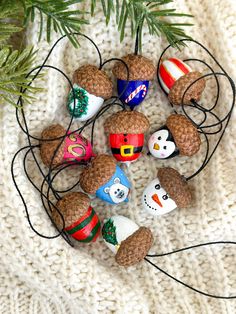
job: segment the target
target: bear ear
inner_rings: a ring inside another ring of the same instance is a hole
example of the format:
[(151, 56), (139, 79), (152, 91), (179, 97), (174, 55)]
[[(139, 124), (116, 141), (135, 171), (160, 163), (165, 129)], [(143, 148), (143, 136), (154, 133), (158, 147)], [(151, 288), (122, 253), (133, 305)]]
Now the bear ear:
[(115, 184), (120, 183), (120, 178), (116, 177), (114, 180), (114, 183), (117, 183)]
[(106, 187), (104, 190), (105, 193), (108, 194), (109, 194), (110, 188), (111, 187)]

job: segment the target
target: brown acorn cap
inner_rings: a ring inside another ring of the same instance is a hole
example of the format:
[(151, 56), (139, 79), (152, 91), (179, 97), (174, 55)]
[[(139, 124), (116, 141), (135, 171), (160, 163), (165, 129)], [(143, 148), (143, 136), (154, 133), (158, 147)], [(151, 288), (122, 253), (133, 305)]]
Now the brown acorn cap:
[[(62, 139), (57, 139), (59, 140), (49, 141), (41, 141), (40, 150), (41, 158), (43, 162), (46, 166), (50, 166), (52, 158), (53, 158), (52, 166), (57, 166), (61, 164), (63, 160), (64, 154), (64, 150), (65, 142), (61, 143)], [(52, 125), (48, 127), (42, 132), (41, 137), (43, 139), (51, 139), (61, 137), (65, 135), (66, 131), (61, 125), (57, 124), (56, 125)], [(56, 155), (54, 156), (56, 149), (57, 149)], [(61, 146), (58, 148), (59, 144)]]
[(133, 234), (123, 241), (122, 241), (118, 250), (115, 257), (117, 263), (121, 266), (130, 266), (142, 261), (147, 254), (151, 247), (153, 242), (153, 236), (151, 230), (145, 227), (141, 227), (137, 230)]
[(166, 125), (172, 134), (176, 144), (179, 150), (181, 155), (190, 156), (194, 155), (200, 149), (201, 141), (197, 128), (193, 125), (191, 121), (183, 115), (179, 114), (172, 114), (167, 118)]
[[(139, 55), (129, 54), (129, 55), (122, 57), (122, 59), (127, 65), (129, 69), (129, 81), (138, 80), (145, 80), (149, 81), (153, 79), (155, 75), (156, 70), (151, 60), (143, 56)], [(117, 61), (114, 66), (113, 70), (113, 74), (119, 79), (123, 80), (127, 80), (127, 71), (126, 67), (121, 61)]]
[(169, 195), (175, 202), (178, 207), (181, 208), (187, 207), (191, 202), (192, 200), (192, 196), (190, 188), (187, 182), (184, 178), (184, 177), (180, 175), (178, 171), (172, 168), (168, 167), (165, 167), (158, 170), (157, 178), (158, 177), (161, 185)]
[(188, 105), (190, 104), (192, 99), (196, 101), (199, 101), (202, 93), (205, 87), (205, 79), (203, 78), (194, 83), (188, 90), (186, 93), (185, 92), (187, 89), (191, 84), (203, 75), (199, 72), (195, 71), (194, 72), (190, 72), (187, 74), (179, 78), (174, 84), (169, 93), (168, 97), (171, 103), (175, 105), (181, 105), (183, 96), (185, 94), (183, 101), (183, 104)]
[(112, 92), (113, 86), (112, 82), (107, 75), (103, 70), (99, 70), (96, 66), (92, 65), (84, 65), (76, 70), (73, 75), (73, 83), (75, 83), (79, 85), (79, 86), (83, 88), (91, 94), (101, 98), (106, 99), (110, 98), (112, 96)]
[[(62, 215), (64, 219), (65, 223), (65, 228), (68, 227), (81, 218), (86, 214), (90, 205), (90, 201), (89, 197), (85, 194), (81, 192), (71, 192), (66, 195), (61, 199), (57, 202), (56, 206)], [(63, 221), (60, 215), (56, 209), (53, 209), (52, 214), (52, 218), (55, 223), (60, 230), (63, 226)]]
[(107, 118), (104, 124), (105, 132), (111, 134), (138, 134), (145, 133), (145, 132), (149, 127), (149, 121), (145, 115), (137, 111), (120, 111)]
[(81, 187), (86, 193), (93, 194), (102, 186), (108, 182), (115, 172), (116, 168), (116, 163), (115, 159), (111, 156), (104, 154), (100, 154), (102, 155), (98, 155), (92, 160), (91, 165), (84, 169), (85, 170), (81, 173), (80, 180), (80, 185)]

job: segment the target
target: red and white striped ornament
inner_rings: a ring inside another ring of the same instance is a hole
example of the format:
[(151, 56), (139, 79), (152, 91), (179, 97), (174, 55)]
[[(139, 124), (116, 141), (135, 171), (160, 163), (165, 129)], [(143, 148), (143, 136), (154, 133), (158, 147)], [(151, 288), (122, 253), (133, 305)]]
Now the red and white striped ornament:
[(163, 61), (160, 66), (159, 69), (158, 75), (160, 80), (160, 82), (163, 88), (168, 94), (175, 83), (179, 78), (187, 74), (193, 70), (185, 63), (179, 59), (175, 58), (170, 58), (168, 59)]

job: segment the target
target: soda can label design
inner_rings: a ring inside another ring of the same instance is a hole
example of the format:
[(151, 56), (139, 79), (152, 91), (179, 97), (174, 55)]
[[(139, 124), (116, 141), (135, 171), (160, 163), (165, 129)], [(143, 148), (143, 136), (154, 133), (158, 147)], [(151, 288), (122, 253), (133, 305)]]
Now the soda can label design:
[(67, 161), (76, 162), (91, 160), (90, 159), (95, 156), (93, 152), (91, 143), (84, 137), (80, 134), (72, 133), (73, 134), (69, 134), (65, 139), (64, 156), (63, 160)]
[(104, 201), (109, 203), (112, 204), (118, 204), (122, 202), (128, 202), (128, 196), (130, 192), (130, 189), (131, 185), (126, 176), (119, 166), (116, 166), (116, 170), (114, 174), (108, 182), (99, 188), (96, 192), (96, 196)]
[(149, 85), (149, 81), (138, 81), (140, 80), (134, 81), (129, 81), (117, 79), (117, 85), (118, 95), (122, 95), (119, 97), (121, 101), (125, 103), (132, 108), (140, 104), (144, 99), (145, 98), (148, 91)]

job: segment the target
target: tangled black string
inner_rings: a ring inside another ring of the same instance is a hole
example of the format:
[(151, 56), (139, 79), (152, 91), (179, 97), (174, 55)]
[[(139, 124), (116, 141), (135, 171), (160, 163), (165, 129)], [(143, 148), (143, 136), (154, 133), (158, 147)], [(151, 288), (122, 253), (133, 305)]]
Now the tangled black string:
[[(57, 40), (50, 50), (43, 63), (28, 73), (27, 77), (33, 75), (31, 81), (28, 85), (30, 85), (36, 80), (43, 69), (48, 69), (56, 71), (62, 75), (67, 81), (73, 93), (74, 99), (74, 106), (71, 118), (63, 136), (51, 140), (51, 141), (60, 140), (60, 141), (53, 155), (51, 162), (47, 171), (43, 170), (35, 154), (35, 150), (40, 148), (40, 144), (31, 143), (34, 141), (38, 143), (50, 140), (37, 137), (31, 134), (29, 130), (27, 120), (24, 111), (24, 103), (21, 95), (17, 101), (16, 114), (16, 118), (21, 130), (25, 133), (28, 143), (28, 145), (19, 149), (13, 157), (11, 165), (11, 172), (13, 181), (23, 203), (30, 228), (39, 236), (48, 239), (53, 239), (62, 236), (69, 245), (73, 246), (73, 242), (64, 230), (65, 226), (65, 221), (63, 216), (59, 209), (50, 198), (51, 193), (56, 201), (61, 199), (61, 195), (70, 191), (78, 185), (79, 181), (76, 182), (71, 186), (63, 190), (59, 190), (53, 186), (55, 178), (66, 169), (75, 164), (64, 164), (53, 168), (53, 162), (58, 150), (67, 136), (69, 129), (71, 134), (78, 132), (81, 134), (85, 128), (91, 125), (91, 143), (93, 146), (94, 133), (96, 121), (107, 111), (114, 106), (121, 107), (124, 111), (125, 105), (119, 101), (119, 97), (124, 93), (128, 85), (129, 75), (129, 70), (127, 64), (122, 60), (118, 58), (112, 58), (103, 62), (101, 53), (94, 41), (84, 34), (78, 33), (74, 33), (74, 35), (82, 36), (89, 40), (95, 48), (98, 54), (99, 62), (99, 69), (102, 69), (108, 62), (119, 61), (123, 63), (127, 71), (127, 84), (121, 94), (116, 97), (114, 96), (109, 100), (105, 102), (105, 104), (95, 116), (94, 118), (90, 119), (77, 129), (72, 131), (70, 129), (73, 121), (73, 115), (75, 108), (75, 95), (72, 82), (66, 74), (57, 67), (47, 64), (48, 59), (59, 42), (67, 36), (63, 36)], [(203, 48), (211, 57), (222, 72), (215, 72), (211, 66), (204, 61), (199, 59), (188, 59), (183, 61), (193, 61), (200, 62), (206, 66), (211, 72), (202, 76), (187, 88), (182, 98), (181, 110), (192, 122), (197, 127), (199, 132), (203, 135), (206, 141), (206, 154), (202, 163), (198, 170), (185, 180), (190, 180), (202, 171), (206, 166), (214, 154), (224, 134), (230, 120), (235, 101), (235, 87), (234, 82), (215, 58), (205, 46), (194, 40), (186, 39), (182, 41), (192, 42)], [(58, 233), (52, 236), (45, 235), (36, 230), (31, 221), (28, 207), (23, 195), (16, 181), (14, 167), (17, 157), (22, 152), (24, 152), (23, 167), (26, 176), (36, 191), (40, 193), (42, 204), (45, 211)], [(216, 98), (215, 102), (210, 109), (208, 109), (194, 101), (188, 107), (201, 111), (204, 117), (200, 124), (194, 121), (187, 112), (183, 101), (188, 89), (200, 79), (214, 76), (216, 84)], [(223, 299), (234, 299), (236, 296), (224, 296), (216, 295), (204, 292), (189, 285), (171, 275), (152, 262), (149, 258), (161, 257), (205, 246), (217, 245), (222, 244), (227, 245), (231, 244), (235, 245), (236, 242), (230, 241), (215, 241), (195, 245), (165, 253), (152, 255), (150, 254), (145, 257), (147, 262), (170, 278), (182, 285), (202, 295), (214, 298)], [(219, 118), (214, 110), (218, 104), (220, 92), (220, 84), (218, 79), (219, 75), (225, 77), (228, 81), (232, 90), (232, 103), (227, 114), (224, 118)], [(39, 186), (33, 181), (27, 168), (28, 155), (31, 155), (42, 177), (41, 185)], [(209, 136), (220, 133), (220, 137), (210, 153)], [(52, 219), (52, 210), (56, 210), (60, 217), (63, 225), (59, 228)], [(217, 122), (210, 125), (206, 124), (209, 115), (213, 116)], [(157, 71), (158, 71), (162, 57), (170, 47), (169, 45), (162, 53), (158, 62)], [(135, 49), (135, 54), (138, 54), (138, 30), (137, 33)], [(22, 94), (26, 93), (26, 89), (21, 88)], [(212, 131), (208, 130), (216, 127), (219, 129)], [(23, 122), (19, 119), (21, 115)], [(160, 81), (157, 74), (158, 81)], [(85, 165), (78, 163), (82, 166)]]

